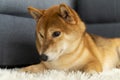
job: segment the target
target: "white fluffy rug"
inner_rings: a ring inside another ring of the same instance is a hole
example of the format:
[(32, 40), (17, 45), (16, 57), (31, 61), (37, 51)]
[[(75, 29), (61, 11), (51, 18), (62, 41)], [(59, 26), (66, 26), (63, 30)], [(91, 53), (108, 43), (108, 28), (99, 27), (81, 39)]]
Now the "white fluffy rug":
[(58, 71), (54, 70), (43, 72), (45, 73), (40, 73), (32, 74), (23, 72), (19, 72), (18, 69), (10, 69), (12, 70), (4, 69), (0, 69), (0, 80), (120, 80), (120, 69), (114, 69), (110, 71), (103, 72), (99, 74), (94, 74), (91, 76), (87, 74), (79, 72), (80, 71), (76, 72), (73, 72), (67, 73), (63, 71)]

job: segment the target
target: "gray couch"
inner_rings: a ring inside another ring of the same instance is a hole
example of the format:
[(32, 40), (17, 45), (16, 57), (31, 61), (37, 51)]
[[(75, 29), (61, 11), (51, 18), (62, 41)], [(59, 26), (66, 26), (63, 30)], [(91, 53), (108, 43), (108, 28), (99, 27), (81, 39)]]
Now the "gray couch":
[(102, 36), (109, 37), (119, 37), (120, 35), (120, 0), (0, 0), (0, 67), (13, 67), (24, 66), (32, 64), (35, 64), (40, 62), (38, 53), (37, 53), (35, 45), (35, 22), (30, 16), (27, 10), (27, 7), (30, 6), (37, 7), (35, 8), (45, 9), (51, 6), (62, 3), (66, 3), (67, 4), (76, 10), (82, 19), (86, 23), (87, 29), (88, 32), (97, 34)]

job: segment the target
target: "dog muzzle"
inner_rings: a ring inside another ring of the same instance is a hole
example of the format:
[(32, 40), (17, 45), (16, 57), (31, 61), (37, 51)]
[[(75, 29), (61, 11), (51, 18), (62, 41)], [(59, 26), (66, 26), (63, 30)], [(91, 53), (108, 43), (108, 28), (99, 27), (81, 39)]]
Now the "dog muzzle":
[(48, 60), (48, 56), (44, 54), (40, 55), (40, 60), (43, 61), (47, 61)]

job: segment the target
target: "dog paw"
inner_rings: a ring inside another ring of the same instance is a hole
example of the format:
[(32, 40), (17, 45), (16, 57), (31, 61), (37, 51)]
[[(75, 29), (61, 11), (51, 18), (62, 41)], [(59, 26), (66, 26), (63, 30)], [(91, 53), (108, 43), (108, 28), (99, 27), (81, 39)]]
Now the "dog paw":
[(46, 68), (43, 64), (35, 64), (37, 65), (32, 65), (27, 67), (21, 68), (20, 71), (25, 72), (34, 73), (43, 72), (47, 69)]
[(41, 69), (30, 66), (28, 67), (22, 68), (18, 71), (22, 72), (33, 73), (38, 73), (44, 71), (42, 70)]
[(97, 74), (99, 73), (94, 70), (90, 70), (89, 72), (88, 70), (88, 74), (93, 75), (93, 74)]

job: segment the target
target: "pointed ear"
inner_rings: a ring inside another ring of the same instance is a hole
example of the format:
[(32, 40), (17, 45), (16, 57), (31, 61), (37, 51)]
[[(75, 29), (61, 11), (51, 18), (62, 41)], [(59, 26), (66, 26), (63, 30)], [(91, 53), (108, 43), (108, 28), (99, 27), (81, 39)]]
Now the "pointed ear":
[(43, 14), (43, 10), (40, 10), (32, 7), (28, 7), (28, 10), (29, 12), (36, 21), (38, 22), (38, 21), (41, 17)]
[(73, 24), (77, 23), (76, 22), (74, 18), (72, 10), (66, 5), (64, 4), (60, 4), (59, 10), (60, 12), (61, 17), (67, 22)]

